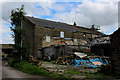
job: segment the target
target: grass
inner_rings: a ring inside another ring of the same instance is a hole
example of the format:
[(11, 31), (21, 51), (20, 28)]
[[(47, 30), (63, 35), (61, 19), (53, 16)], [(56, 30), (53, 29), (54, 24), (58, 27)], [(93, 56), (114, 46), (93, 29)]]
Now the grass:
[(62, 74), (66, 74), (75, 75), (79, 75), (81, 73), (79, 71), (73, 70), (67, 70)]
[[(8, 64), (18, 70), (19, 70), (28, 74), (39, 75), (49, 77), (60, 79), (65, 80), (67, 80), (67, 77), (62, 75), (60, 75), (56, 73), (52, 73), (47, 71), (43, 68), (39, 68), (39, 67), (29, 63), (25, 61), (17, 62), (14, 61), (14, 59), (9, 59)], [(14, 64), (14, 62), (15, 62), (15, 63)]]
[(16, 69), (17, 69), (24, 72), (28, 74), (39, 75), (45, 76), (49, 76), (50, 73), (45, 70), (46, 69), (40, 68), (37, 66), (36, 66), (24, 61), (22, 61), (18, 63), (14, 63), (13, 67)]
[(67, 75), (69, 74), (69, 76), (79, 75), (77, 76), (81, 75), (79, 76), (85, 76), (85, 79), (88, 79), (86, 78), (91, 79), (110, 79), (114, 78), (112, 79), (120, 78), (119, 76), (109, 75), (105, 75), (104, 73), (96, 72), (89, 72), (85, 71), (87, 72), (82, 71), (72, 70), (68, 70), (66, 71), (62, 74)]
[(57, 73), (52, 73), (52, 77), (54, 78), (65, 79), (67, 80), (68, 78), (68, 77), (60, 75)]

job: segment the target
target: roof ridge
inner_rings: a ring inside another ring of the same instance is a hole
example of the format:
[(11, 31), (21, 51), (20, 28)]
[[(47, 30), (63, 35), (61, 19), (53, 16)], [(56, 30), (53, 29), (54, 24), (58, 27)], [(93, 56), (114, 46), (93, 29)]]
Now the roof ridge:
[(25, 16), (28, 17), (40, 20), (48, 21), (58, 23), (67, 24), (65, 25), (70, 25), (70, 24), (58, 21), (59, 22), (55, 21), (46, 19), (37, 18), (35, 17)]

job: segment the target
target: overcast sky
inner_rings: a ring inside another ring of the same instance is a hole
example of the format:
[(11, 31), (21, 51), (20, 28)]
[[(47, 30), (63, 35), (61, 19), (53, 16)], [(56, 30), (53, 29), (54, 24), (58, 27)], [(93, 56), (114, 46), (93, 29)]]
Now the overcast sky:
[(4, 0), (0, 2), (1, 13), (0, 14), (4, 19), (2, 19), (1, 18), (0, 23), (2, 24), (2, 28), (0, 25), (0, 32), (2, 32), (2, 34), (0, 37), (0, 45), (1, 43), (5, 44), (9, 44), (14, 43), (12, 38), (11, 35), (10, 26), (9, 22), (8, 22), (4, 20), (5, 19), (9, 21), (10, 21), (10, 14), (11, 10), (16, 8), (20, 8), (21, 5), (24, 4), (26, 13), (27, 13), (27, 16), (32, 16), (43, 19), (48, 19), (54, 21), (65, 22), (63, 23), (73, 24), (75, 21), (78, 26), (82, 26), (90, 28), (92, 24), (95, 24), (96, 26), (100, 26), (100, 31), (108, 35), (109, 34), (113, 33), (118, 27), (118, 0), (59, 0), (44, 0), (44, 2), (39, 0), (38, 2), (35, 2), (31, 0), (31, 2), (26, 0), (23, 2), (23, 0), (20, 1), (22, 2), (17, 2), (15, 0), (11, 0), (7, 1), (8, 0)]

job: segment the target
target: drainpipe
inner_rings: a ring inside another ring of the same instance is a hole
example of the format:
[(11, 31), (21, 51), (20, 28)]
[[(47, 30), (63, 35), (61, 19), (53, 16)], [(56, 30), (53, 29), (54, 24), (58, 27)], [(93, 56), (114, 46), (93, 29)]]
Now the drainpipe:
[[(22, 56), (22, 33), (21, 36), (21, 61), (23, 59)], [(22, 30), (22, 18), (21, 20), (21, 32)]]

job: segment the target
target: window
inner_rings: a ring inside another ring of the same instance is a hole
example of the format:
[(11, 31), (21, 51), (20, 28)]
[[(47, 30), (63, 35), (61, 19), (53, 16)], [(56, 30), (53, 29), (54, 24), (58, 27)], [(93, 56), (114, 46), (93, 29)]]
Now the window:
[(50, 36), (46, 36), (46, 42), (50, 42)]
[(77, 39), (74, 39), (74, 44), (77, 45)]
[(64, 38), (64, 32), (62, 30), (60, 33), (60, 37), (63, 38)]

